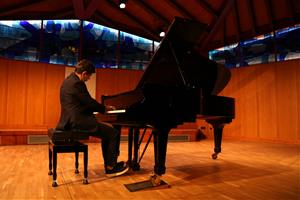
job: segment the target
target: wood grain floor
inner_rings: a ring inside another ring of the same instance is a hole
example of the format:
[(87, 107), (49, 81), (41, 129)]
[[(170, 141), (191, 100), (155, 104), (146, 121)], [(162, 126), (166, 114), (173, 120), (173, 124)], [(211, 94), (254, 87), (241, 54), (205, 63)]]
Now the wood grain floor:
[[(167, 163), (167, 173), (162, 179), (170, 184), (170, 188), (133, 192), (129, 192), (124, 185), (148, 179), (153, 167), (153, 147), (151, 143), (141, 165), (141, 170), (137, 172), (131, 172), (126, 175), (115, 178), (105, 178), (99, 144), (89, 143), (89, 185), (82, 185), (83, 174), (74, 175), (74, 154), (58, 154), (58, 188), (51, 187), (52, 176), (48, 176), (48, 160), (47, 145), (0, 146), (0, 199), (206, 199), (218, 199), (235, 200), (246, 199), (255, 200), (259, 199), (268, 200), (279, 200), (283, 199), (293, 200), (300, 199), (300, 145), (260, 143), (224, 140), (222, 152), (217, 160), (213, 160), (209, 157), (212, 152), (213, 140), (205, 140), (197, 142), (173, 142), (168, 144)], [(120, 160), (127, 159), (127, 142), (122, 142)], [(82, 173), (82, 156), (80, 156), (80, 169)]]

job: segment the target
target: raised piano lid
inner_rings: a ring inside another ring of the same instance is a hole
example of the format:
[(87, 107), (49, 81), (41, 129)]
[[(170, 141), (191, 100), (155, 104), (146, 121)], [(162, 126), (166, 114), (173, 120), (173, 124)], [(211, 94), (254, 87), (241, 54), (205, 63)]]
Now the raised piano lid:
[(187, 19), (176, 17), (170, 26), (165, 37), (164, 37), (146, 69), (144, 74), (137, 86), (137, 88), (141, 88), (148, 84), (160, 85), (169, 87), (190, 88), (202, 88), (202, 92), (205, 94), (217, 94), (226, 86), (230, 78), (230, 71), (222, 65), (216, 63), (201, 55), (197, 48), (200, 46), (199, 41), (206, 31), (207, 26), (203, 24)]

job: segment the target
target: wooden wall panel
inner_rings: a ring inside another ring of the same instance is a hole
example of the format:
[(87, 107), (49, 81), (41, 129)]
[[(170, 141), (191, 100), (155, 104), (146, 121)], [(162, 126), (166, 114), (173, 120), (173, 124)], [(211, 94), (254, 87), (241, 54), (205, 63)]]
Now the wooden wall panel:
[(6, 136), (0, 136), (1, 137), (0, 141), (0, 145), (6, 145), (13, 144), (17, 144), (16, 137), (14, 136), (8, 136), (4, 135)]
[(257, 137), (258, 118), (257, 107), (257, 93), (256, 95), (257, 86), (256, 79), (257, 75), (257, 71), (255, 67), (244, 67), (239, 70), (237, 77), (238, 81), (240, 97), (236, 100), (241, 102), (239, 104), (240, 107), (237, 113), (236, 118), (240, 120), (241, 126), (240, 133), (242, 137)]
[[(232, 69), (231, 74), (231, 78), (230, 82), (219, 95), (221, 95), (235, 98), (235, 117), (236, 119), (239, 115), (240, 117), (241, 110), (240, 91), (239, 93), (240, 89), (238, 86), (238, 78), (239, 74), (237, 73), (240, 72), (236, 69)], [(224, 132), (226, 129), (226, 136), (230, 136), (240, 135), (241, 133), (241, 121), (239, 120), (233, 119), (233, 121), (229, 124), (231, 125), (226, 125), (224, 128)]]
[(24, 124), (25, 120), (26, 110), (26, 94), (27, 96), (26, 89), (28, 62), (21, 62), (17, 61), (15, 62), (8, 62), (8, 71), (7, 104), (7, 111), (6, 115), (8, 124)]
[(232, 69), (232, 79), (221, 94), (225, 96), (230, 96), (236, 98), (236, 117), (231, 124), (225, 126), (224, 132), (224, 136), (232, 137), (242, 139), (276, 141), (292, 143), (300, 143), (300, 132), (299, 128), (300, 122), (300, 78), (300, 60), (292, 60), (290, 61), (256, 65), (240, 68)]
[(300, 59), (296, 61), (296, 67), (297, 65), (296, 69), (297, 87), (297, 106), (298, 114), (297, 127), (297, 131), (298, 135), (297, 136), (297, 140), (300, 141), (300, 66), (299, 68), (300, 64)]
[(59, 119), (60, 113), (59, 93), (60, 87), (65, 77), (65, 68), (62, 66), (50, 65), (46, 65), (46, 80), (45, 78), (46, 83), (45, 108), (45, 125), (48, 127), (55, 127)]
[[(265, 65), (255, 65), (247, 67), (232, 69), (232, 77), (230, 82), (220, 95), (234, 97), (236, 100), (236, 117), (230, 125), (225, 126), (224, 133), (224, 137), (233, 137), (238, 139), (255, 140), (264, 140), (294, 143), (300, 143), (300, 74), (300, 60), (294, 60), (285, 62), (273, 63)], [(46, 128), (55, 126), (60, 115), (59, 90), (61, 84), (65, 76), (65, 68), (64, 66), (0, 59), (0, 65), (1, 69), (0, 78), (0, 144), (7, 144), (13, 141), (20, 143), (24, 143), (26, 134), (20, 132), (22, 131), (33, 132), (46, 130)], [(100, 100), (102, 94), (111, 95), (116, 94), (134, 89), (142, 76), (144, 71), (113, 69), (97, 69), (96, 80), (96, 99)], [(208, 133), (211, 133), (210, 128), (201, 122), (198, 127), (206, 127)], [(18, 133), (14, 135), (8, 134), (13, 132)]]
[(0, 59), (0, 71), (1, 69), (0, 78), (0, 124), (6, 124), (6, 120), (7, 106), (7, 95), (8, 77), (8, 69), (7, 60), (4, 60)]
[(45, 85), (46, 71), (46, 67), (43, 66), (39, 63), (30, 62), (28, 66), (27, 87), (26, 104), (26, 113), (25, 124), (33, 125), (34, 124), (44, 124), (45, 102)]
[(256, 89), (258, 100), (257, 108), (258, 114), (258, 129), (257, 131), (260, 138), (272, 139), (277, 137), (277, 122), (277, 117), (276, 86), (276, 71), (272, 64), (268, 64), (263, 67), (259, 66), (256, 67), (258, 73), (256, 78), (257, 84), (257, 91)]
[(33, 62), (19, 61), (13, 61), (4, 59), (0, 59), (0, 66), (2, 72), (0, 76), (0, 97), (1, 101), (0, 108), (0, 131), (3, 131), (3, 136), (5, 130), (10, 131), (19, 130), (17, 131), (28, 130), (35, 131), (35, 129), (42, 130), (56, 125), (60, 113), (59, 94), (59, 89), (60, 85), (64, 79), (65, 70), (65, 66)]
[(144, 71), (140, 70), (135, 70), (113, 69), (97, 69), (96, 90), (96, 96), (97, 100), (101, 100), (101, 96), (104, 95), (109, 95), (118, 94), (122, 92), (124, 92), (135, 89), (135, 88), (139, 81)]
[(297, 92), (297, 79), (296, 75), (297, 70), (296, 69), (300, 66), (292, 65), (293, 62), (287, 62), (284, 66), (277, 62), (274, 66), (276, 70), (276, 83), (277, 97), (276, 95), (277, 103), (277, 107), (278, 115), (277, 113), (278, 133), (278, 138), (296, 140), (298, 133), (297, 127), (298, 117)]

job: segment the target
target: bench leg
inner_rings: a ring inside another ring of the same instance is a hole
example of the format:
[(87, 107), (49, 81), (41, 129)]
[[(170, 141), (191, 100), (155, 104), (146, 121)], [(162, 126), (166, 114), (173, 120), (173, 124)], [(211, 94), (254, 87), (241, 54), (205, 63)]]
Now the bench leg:
[(83, 184), (88, 184), (88, 178), (87, 180), (88, 174), (88, 169), (87, 171), (88, 163), (88, 150), (87, 146), (85, 146), (84, 150), (83, 154), (84, 152), (84, 175)]
[(79, 172), (78, 168), (79, 166), (78, 158), (79, 156), (79, 152), (77, 151), (75, 151), (75, 174), (78, 174)]
[(53, 149), (53, 178), (52, 187), (56, 187), (57, 185), (57, 171), (56, 173), (57, 165), (57, 152), (54, 146)]
[(52, 151), (50, 145), (51, 145), (49, 141), (48, 149), (49, 161), (49, 170), (48, 175), (52, 175), (53, 174), (52, 171)]
[[(49, 142), (48, 150), (49, 160), (49, 170), (48, 174), (53, 176), (52, 187), (56, 187), (58, 186), (57, 181), (57, 153), (61, 152), (60, 150), (56, 148), (56, 146)], [(79, 164), (78, 160), (79, 156), (79, 152), (83, 152), (84, 154), (84, 175), (83, 184), (88, 184), (88, 146), (85, 146), (79, 150), (77, 146), (74, 152), (75, 152), (75, 172), (76, 174), (79, 173), (78, 166), (79, 168)]]

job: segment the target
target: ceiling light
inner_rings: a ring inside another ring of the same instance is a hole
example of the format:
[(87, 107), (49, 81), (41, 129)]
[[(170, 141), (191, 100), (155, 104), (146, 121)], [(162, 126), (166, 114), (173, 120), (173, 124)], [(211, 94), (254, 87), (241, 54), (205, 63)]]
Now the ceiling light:
[(125, 0), (120, 0), (119, 3), (119, 7), (122, 9), (124, 9), (126, 6), (125, 2), (126, 4)]
[(165, 32), (163, 31), (161, 31), (159, 35), (160, 37), (164, 37), (165, 36)]

